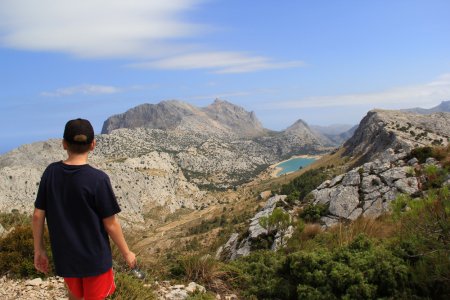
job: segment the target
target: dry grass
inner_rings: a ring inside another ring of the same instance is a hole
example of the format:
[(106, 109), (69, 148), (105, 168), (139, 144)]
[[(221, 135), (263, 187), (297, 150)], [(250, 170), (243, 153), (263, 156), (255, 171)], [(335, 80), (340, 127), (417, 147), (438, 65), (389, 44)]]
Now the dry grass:
[(367, 218), (362, 217), (347, 225), (341, 223), (338, 225), (330, 229), (329, 232), (335, 236), (337, 240), (336, 241), (339, 246), (343, 246), (347, 245), (353, 241), (358, 235), (363, 234), (371, 238), (380, 239), (385, 239), (393, 236), (398, 229), (398, 224), (394, 223), (388, 216), (375, 219)]

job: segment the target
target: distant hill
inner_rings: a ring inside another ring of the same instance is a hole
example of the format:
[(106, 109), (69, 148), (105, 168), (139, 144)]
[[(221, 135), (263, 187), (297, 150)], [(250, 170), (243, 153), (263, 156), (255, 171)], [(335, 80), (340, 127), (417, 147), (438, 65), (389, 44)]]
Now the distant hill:
[(421, 114), (429, 114), (437, 112), (450, 112), (450, 101), (443, 101), (438, 105), (429, 109), (420, 108), (418, 107), (414, 108), (406, 109), (401, 110), (401, 111), (418, 113)]
[(328, 139), (332, 143), (341, 144), (351, 137), (358, 126), (357, 125), (341, 124), (334, 124), (327, 126), (311, 125), (310, 128), (314, 131), (322, 135)]

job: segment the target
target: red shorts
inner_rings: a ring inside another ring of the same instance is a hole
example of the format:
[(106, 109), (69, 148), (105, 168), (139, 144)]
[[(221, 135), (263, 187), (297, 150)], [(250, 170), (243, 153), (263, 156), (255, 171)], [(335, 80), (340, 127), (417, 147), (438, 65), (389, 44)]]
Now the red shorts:
[(114, 277), (113, 273), (112, 268), (106, 272), (102, 274), (95, 276), (79, 278), (73, 277), (65, 277), (64, 280), (68, 288), (73, 295), (79, 298), (83, 298), (86, 300), (98, 300), (105, 299), (107, 296), (112, 295), (116, 287), (114, 281)]

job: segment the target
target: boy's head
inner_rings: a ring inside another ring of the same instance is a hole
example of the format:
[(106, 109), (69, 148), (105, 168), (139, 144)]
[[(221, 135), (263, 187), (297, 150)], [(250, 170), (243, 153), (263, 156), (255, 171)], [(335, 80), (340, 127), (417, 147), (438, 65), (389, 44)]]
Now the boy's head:
[(71, 120), (66, 123), (63, 137), (67, 145), (67, 149), (69, 152), (81, 154), (92, 150), (92, 147), (94, 139), (94, 131), (92, 126), (89, 121), (84, 119), (79, 118), (77, 119)]

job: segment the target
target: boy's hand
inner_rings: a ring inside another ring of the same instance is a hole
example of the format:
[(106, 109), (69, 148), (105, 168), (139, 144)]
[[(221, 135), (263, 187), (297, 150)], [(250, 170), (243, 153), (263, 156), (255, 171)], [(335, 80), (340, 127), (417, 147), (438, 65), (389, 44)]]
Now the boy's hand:
[(44, 273), (48, 273), (49, 268), (49, 264), (48, 257), (44, 249), (39, 251), (35, 251), (34, 258), (34, 262), (35, 268), (39, 271)]
[(124, 258), (126, 262), (131, 269), (135, 268), (137, 263), (135, 254), (133, 252), (129, 251), (128, 253), (124, 255)]

